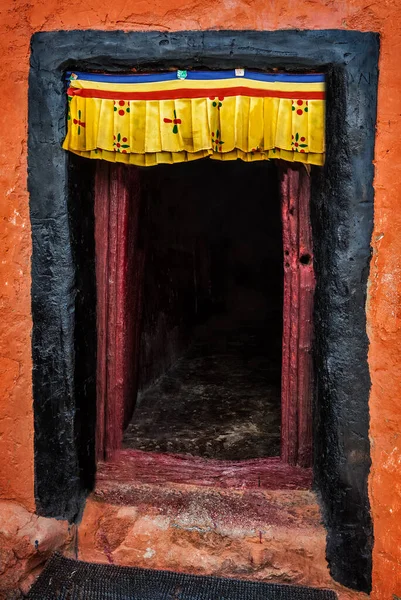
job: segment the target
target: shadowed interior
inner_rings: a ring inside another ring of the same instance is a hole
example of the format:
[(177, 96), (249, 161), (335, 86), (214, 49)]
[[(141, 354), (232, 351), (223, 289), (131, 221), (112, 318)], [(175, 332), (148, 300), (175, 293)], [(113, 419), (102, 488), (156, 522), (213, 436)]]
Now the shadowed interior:
[(280, 455), (280, 388), (283, 286), (282, 241), (278, 174), (274, 165), (264, 162), (249, 164), (239, 161), (224, 163), (204, 160), (193, 163), (141, 170), (140, 244), (145, 251), (142, 327), (139, 362), (139, 392), (135, 410), (124, 437), (124, 448), (189, 454), (211, 458), (234, 460)]

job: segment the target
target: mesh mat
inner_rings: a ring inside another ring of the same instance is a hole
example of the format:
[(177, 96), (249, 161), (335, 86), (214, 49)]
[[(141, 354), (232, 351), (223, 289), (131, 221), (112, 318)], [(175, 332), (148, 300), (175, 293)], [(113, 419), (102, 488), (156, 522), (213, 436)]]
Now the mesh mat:
[(28, 596), (29, 600), (206, 600), (336, 600), (337, 596), (333, 591), (302, 587), (225, 579), (216, 577), (187, 575), (178, 573), (108, 565), (92, 564), (65, 558), (55, 553), (49, 561), (39, 578), (32, 588)]

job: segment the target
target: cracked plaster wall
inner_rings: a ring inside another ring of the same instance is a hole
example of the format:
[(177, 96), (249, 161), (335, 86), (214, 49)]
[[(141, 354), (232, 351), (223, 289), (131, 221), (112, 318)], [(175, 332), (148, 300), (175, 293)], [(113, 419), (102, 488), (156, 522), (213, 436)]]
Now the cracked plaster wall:
[[(129, 2), (125, 0), (96, 0), (61, 2), (57, 0), (3, 0), (0, 7), (0, 54), (3, 58), (0, 73), (2, 96), (0, 115), (0, 249), (0, 498), (13, 502), (16, 515), (20, 505), (29, 511), (34, 511), (33, 476), (33, 432), (31, 374), (30, 260), (31, 244), (26, 183), (27, 96), (30, 36), (37, 31), (64, 29), (191, 30), (222, 28), (226, 29), (339, 28), (380, 32), (381, 46), (375, 185), (375, 223), (368, 303), (368, 331), (371, 343), (369, 356), (372, 384), (370, 403), (372, 463), (370, 494), (375, 533), (373, 561), (373, 597), (392, 598), (392, 593), (401, 596), (401, 488), (399, 483), (401, 467), (401, 363), (400, 333), (401, 249), (401, 167), (397, 159), (401, 135), (401, 71), (399, 67), (401, 4), (392, 0), (238, 0), (162, 0)], [(6, 518), (0, 506), (0, 522)]]

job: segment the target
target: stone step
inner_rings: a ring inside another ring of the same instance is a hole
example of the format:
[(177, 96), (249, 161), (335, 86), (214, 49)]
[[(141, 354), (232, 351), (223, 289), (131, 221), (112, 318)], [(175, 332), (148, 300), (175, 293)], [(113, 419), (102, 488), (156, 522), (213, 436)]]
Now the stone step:
[[(283, 491), (215, 489), (185, 485), (154, 486), (149, 484), (123, 484), (119, 482), (112, 495), (99, 488), (89, 499), (79, 529), (79, 558), (88, 561), (180, 571), (191, 573), (245, 578), (275, 582), (320, 586), (329, 586), (331, 582), (325, 558), (326, 532), (321, 522), (320, 510), (313, 492), (302, 490)], [(127, 485), (129, 485), (129, 504), (127, 504)]]
[(277, 458), (246, 461), (212, 461), (199, 458), (121, 450), (109, 463), (99, 463), (95, 490), (88, 499), (78, 531), (78, 552), (75, 557), (85, 561), (245, 579), (334, 589), (342, 600), (367, 599), (365, 595), (343, 588), (332, 580), (326, 560), (326, 533), (316, 495), (311, 489), (311, 470), (285, 465)]

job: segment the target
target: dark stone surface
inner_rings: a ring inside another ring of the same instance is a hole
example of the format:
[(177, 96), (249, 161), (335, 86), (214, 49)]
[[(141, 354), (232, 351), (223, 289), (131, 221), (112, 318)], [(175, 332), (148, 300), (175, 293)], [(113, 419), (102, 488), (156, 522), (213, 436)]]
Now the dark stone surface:
[[(368, 433), (368, 402), (370, 383), (368, 369), (365, 303), (373, 214), (373, 158), (377, 95), (378, 35), (340, 30), (318, 31), (233, 32), (225, 31), (185, 32), (178, 33), (81, 31), (43, 32), (33, 35), (29, 92), (29, 144), (28, 148), (30, 205), (33, 241), (32, 286), (36, 494), (38, 511), (44, 515), (74, 519), (82, 508), (89, 476), (80, 469), (83, 437), (79, 444), (76, 417), (85, 382), (74, 377), (77, 327), (84, 326), (76, 311), (77, 283), (68, 211), (68, 156), (60, 147), (65, 133), (66, 98), (64, 94), (63, 72), (68, 69), (106, 69), (115, 71), (133, 68), (224, 68), (243, 67), (262, 69), (277, 67), (290, 70), (319, 69), (328, 73), (327, 135), (327, 162), (321, 174), (313, 174), (313, 224), (317, 279), (315, 325), (316, 334), (315, 481), (320, 494), (328, 536), (327, 554), (332, 575), (343, 584), (367, 591), (371, 588), (371, 559), (372, 535), (367, 486), (370, 463)], [(85, 442), (88, 448), (94, 443), (90, 425)], [(96, 403), (93, 391), (85, 397), (85, 403)]]
[(372, 150), (374, 139), (376, 96), (375, 75), (368, 75), (374, 55), (367, 53), (360, 57), (360, 71), (345, 74), (343, 70), (332, 67), (328, 71), (327, 132), (333, 132), (328, 139), (326, 164), (323, 170), (312, 169), (312, 219), (316, 280), (314, 329), (316, 334), (314, 351), (316, 380), (314, 415), (314, 445), (315, 481), (323, 506), (326, 526), (329, 532), (327, 554), (333, 577), (348, 586), (370, 591), (371, 556), (373, 537), (367, 486), (367, 480), (371, 463), (368, 433), (370, 376), (367, 359), (368, 344), (365, 307), (371, 250), (370, 245), (373, 223), (373, 177)]
[(92, 401), (96, 393), (96, 353), (97, 347), (96, 324), (96, 288), (95, 265), (94, 212), (94, 180), (96, 163), (71, 154), (69, 158), (69, 195), (68, 202), (71, 246), (76, 269), (75, 274), (75, 317), (76, 325), (74, 335), (75, 360), (74, 379), (75, 395), (74, 428), (81, 486), (87, 490), (93, 488), (95, 471), (95, 451), (96, 403)]
[(267, 331), (259, 333), (247, 329), (227, 332), (215, 331), (214, 335), (206, 325), (202, 336), (198, 338), (186, 355), (179, 360), (170, 370), (140, 396), (130, 424), (124, 435), (124, 447), (140, 450), (186, 454), (223, 460), (238, 460), (280, 455), (280, 354), (273, 343), (268, 356)]

